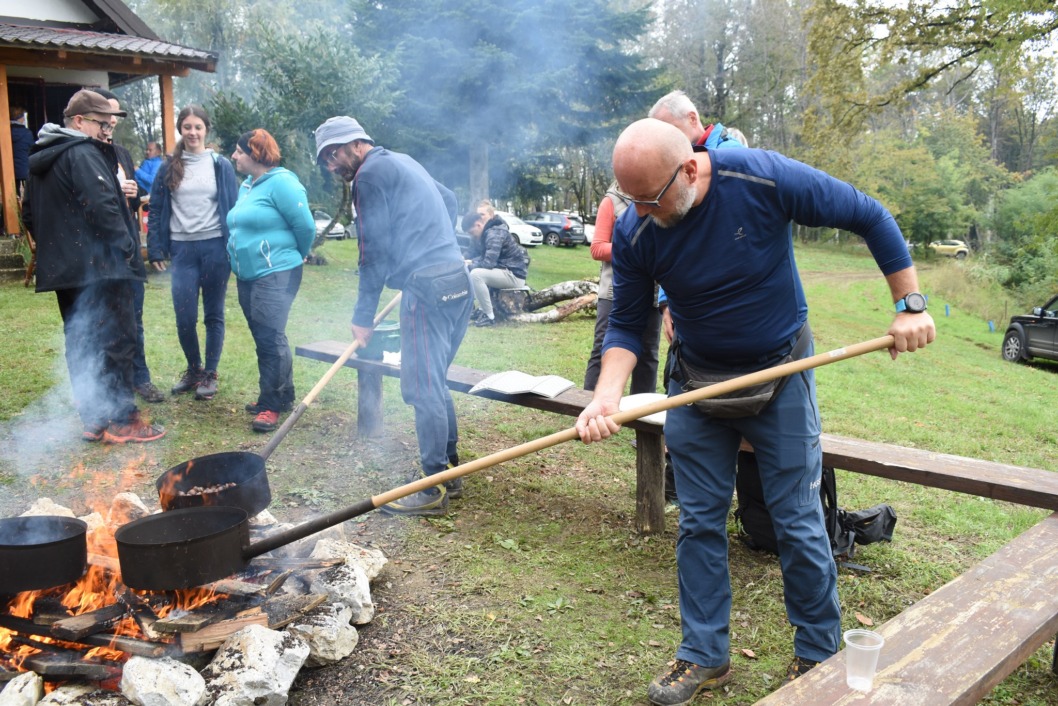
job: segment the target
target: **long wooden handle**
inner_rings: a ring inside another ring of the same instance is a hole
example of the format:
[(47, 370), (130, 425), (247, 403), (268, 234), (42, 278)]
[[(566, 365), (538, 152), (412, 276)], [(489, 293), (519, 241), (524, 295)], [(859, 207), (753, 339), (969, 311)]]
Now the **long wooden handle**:
[[(323, 389), (359, 347), (359, 341), (355, 339), (293, 411), (258, 454), (264, 459), (268, 458), (305, 411)], [(371, 328), (376, 327), (395, 307), (400, 301), (402, 293), (398, 292), (375, 317)]]
[[(659, 412), (726, 394), (730, 392), (871, 352), (892, 348), (894, 341), (893, 335), (885, 336), (776, 366), (620, 412), (610, 416), (616, 423), (622, 424)], [(580, 438), (574, 427), (506, 449), (413, 482), (373, 497), (371, 502), (375, 508), (441, 483), (569, 441)]]

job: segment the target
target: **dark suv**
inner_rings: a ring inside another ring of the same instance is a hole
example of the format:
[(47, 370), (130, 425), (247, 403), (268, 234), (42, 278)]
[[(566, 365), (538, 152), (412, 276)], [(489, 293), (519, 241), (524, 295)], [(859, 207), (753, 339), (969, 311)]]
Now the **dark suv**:
[(1058, 360), (1058, 302), (1058, 296), (1055, 296), (1042, 307), (1034, 307), (1031, 314), (1014, 315), (1011, 320), (1002, 343), (1002, 355), (1005, 360), (1012, 362), (1026, 361), (1034, 357)]
[(523, 217), (524, 221), (540, 229), (543, 235), (543, 242), (550, 246), (565, 245), (575, 246), (586, 242), (583, 225), (573, 220), (564, 214), (556, 212), (534, 212)]

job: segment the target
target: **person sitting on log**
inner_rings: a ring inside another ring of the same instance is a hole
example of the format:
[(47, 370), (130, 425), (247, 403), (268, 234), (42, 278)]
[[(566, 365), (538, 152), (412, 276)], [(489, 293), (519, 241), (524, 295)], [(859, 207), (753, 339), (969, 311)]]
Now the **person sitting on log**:
[(528, 264), (528, 256), (503, 220), (493, 213), (490, 217), (478, 212), (470, 212), (463, 217), (462, 228), (475, 242), (477, 255), (472, 259), (465, 260), (470, 271), (470, 279), (478, 307), (472, 316), (476, 327), (492, 327), (496, 321), (489, 288), (507, 289), (524, 287)]

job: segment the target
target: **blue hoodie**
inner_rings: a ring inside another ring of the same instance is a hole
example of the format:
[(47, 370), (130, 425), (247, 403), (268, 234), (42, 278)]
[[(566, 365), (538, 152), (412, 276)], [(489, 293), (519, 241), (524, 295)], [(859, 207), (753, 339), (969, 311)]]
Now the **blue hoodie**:
[(241, 280), (255, 280), (267, 275), (300, 267), (309, 253), (316, 235), (315, 223), (309, 207), (305, 188), (294, 173), (282, 167), (274, 167), (257, 179), (247, 178), (240, 187), (237, 201), (226, 217), (230, 233), (227, 248), (233, 272)]

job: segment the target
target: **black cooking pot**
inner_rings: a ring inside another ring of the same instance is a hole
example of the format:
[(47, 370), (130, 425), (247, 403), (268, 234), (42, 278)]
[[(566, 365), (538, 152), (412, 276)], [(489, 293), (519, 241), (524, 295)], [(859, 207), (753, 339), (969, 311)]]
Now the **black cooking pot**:
[(10, 594), (32, 590), (41, 590), (77, 581), (84, 573), (87, 561), (86, 522), (77, 519), (60, 516), (28, 516), (0, 519), (0, 594)]
[(161, 508), (166, 511), (199, 506), (227, 506), (241, 508), (250, 516), (255, 515), (270, 505), (271, 494), (265, 467), (265, 458), (259, 454), (246, 452), (223, 452), (193, 459), (172, 468), (161, 475), (156, 482)]
[[(332, 365), (299, 405), (295, 408), (265, 446), (258, 452), (224, 452), (192, 459), (168, 470), (155, 481), (161, 507), (165, 510), (204, 506), (227, 506), (240, 508), (252, 517), (269, 506), (271, 496), (265, 465), (266, 461), (326, 385), (360, 346), (355, 339)], [(375, 317), (373, 327), (377, 326), (399, 302), (402, 296), (399, 292)], [(201, 491), (191, 495), (183, 494), (194, 489)]]

